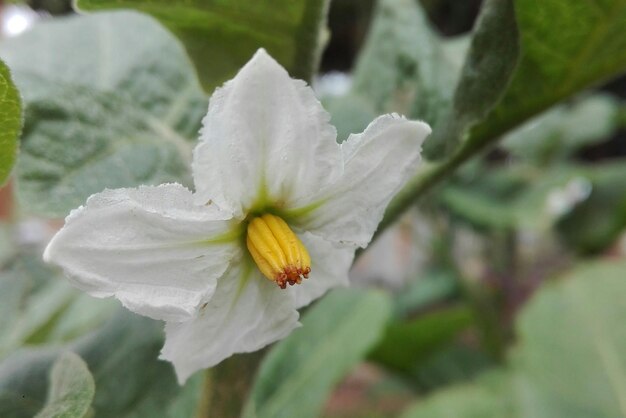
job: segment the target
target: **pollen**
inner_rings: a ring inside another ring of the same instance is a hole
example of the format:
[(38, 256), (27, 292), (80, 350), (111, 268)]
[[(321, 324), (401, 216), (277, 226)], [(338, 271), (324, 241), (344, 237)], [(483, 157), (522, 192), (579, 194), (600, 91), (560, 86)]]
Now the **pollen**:
[(248, 226), (246, 241), (249, 252), (262, 274), (270, 280), (275, 281), (280, 288), (285, 289), (287, 284), (300, 284), (302, 280), (307, 278), (311, 270), (311, 259), (306, 248), (284, 220), (277, 216), (270, 214), (265, 214), (251, 220)]

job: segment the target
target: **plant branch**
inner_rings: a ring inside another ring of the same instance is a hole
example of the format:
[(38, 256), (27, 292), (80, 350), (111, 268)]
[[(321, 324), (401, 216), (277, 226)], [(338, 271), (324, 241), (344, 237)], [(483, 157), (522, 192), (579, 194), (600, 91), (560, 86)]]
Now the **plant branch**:
[[(486, 148), (500, 137), (500, 131), (496, 131), (494, 135), (484, 136), (479, 132), (473, 137), (471, 142), (466, 142), (457, 149), (456, 152), (442, 162), (433, 163), (409, 181), (405, 186), (391, 201), (386, 210), (385, 214), (374, 235), (372, 241), (378, 238), (386, 228), (393, 224), (397, 219), (428, 191), (451, 174), (466, 161)], [(359, 249), (356, 255), (357, 259), (362, 253), (363, 249)]]

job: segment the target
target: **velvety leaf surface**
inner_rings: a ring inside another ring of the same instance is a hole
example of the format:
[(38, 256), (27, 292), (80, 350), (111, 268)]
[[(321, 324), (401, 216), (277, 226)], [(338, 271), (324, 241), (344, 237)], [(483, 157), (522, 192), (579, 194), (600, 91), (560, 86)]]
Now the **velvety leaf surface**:
[(70, 352), (63, 352), (55, 362), (52, 367), (49, 380), (48, 398), (44, 409), (37, 414), (35, 418), (83, 418), (88, 411), (90, 405), (93, 399), (95, 391), (95, 383), (84, 361), (74, 353)]
[(16, 82), (24, 94), (27, 107), (24, 130), (22, 154), (18, 166), (18, 195), (25, 208), (35, 213), (51, 216), (63, 216), (84, 202), (87, 197), (106, 188), (127, 187), (143, 184), (157, 184), (170, 181), (188, 181), (188, 165), (201, 118), (206, 112), (206, 101), (191, 65), (179, 43), (154, 20), (134, 12), (115, 12), (63, 18), (40, 24), (22, 36), (0, 43), (0, 54), (13, 69)]
[(520, 51), (519, 46), (519, 37), (513, 0), (487, 0), (482, 5), (480, 14), (476, 21), (471, 42), (454, 94), (451, 106), (447, 111), (444, 120), (427, 143), (425, 150), (432, 159), (452, 152), (465, 137), (466, 131), (474, 124), (484, 119), (499, 101), (506, 90), (517, 63)]
[(174, 0), (77, 0), (76, 4), (81, 10), (92, 11), (116, 8), (135, 9), (152, 15), (179, 37), (193, 61), (205, 89), (209, 94), (217, 86), (229, 79), (245, 64), (258, 48), (263, 47), (288, 70), (292, 77), (310, 80), (317, 67), (320, 51), (321, 30), (324, 30), (328, 0), (280, 0), (269, 2), (253, 2), (242, 0), (194, 0), (190, 1)]
[(436, 126), (444, 110), (449, 104), (462, 59), (458, 59), (458, 55), (463, 56), (466, 45), (455, 43), (456, 49), (446, 49), (444, 41), (431, 27), (418, 2), (410, 0), (383, 0), (378, 3), (367, 39), (358, 59), (354, 72), (354, 80), (353, 93), (363, 100), (370, 102), (377, 112), (398, 112), (427, 121), (432, 126)]

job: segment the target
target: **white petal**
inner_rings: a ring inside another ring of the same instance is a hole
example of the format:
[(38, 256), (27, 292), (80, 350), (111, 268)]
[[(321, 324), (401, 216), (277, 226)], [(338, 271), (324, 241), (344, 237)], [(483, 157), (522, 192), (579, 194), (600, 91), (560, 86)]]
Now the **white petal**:
[(252, 205), (265, 198), (273, 202), (281, 202), (286, 205), (316, 191), (321, 187), (334, 181), (341, 173), (342, 168), (339, 147), (336, 142), (336, 131), (329, 123), (330, 116), (324, 110), (311, 89), (303, 81), (291, 79), (286, 71), (261, 48), (232, 80), (216, 91), (211, 98), (208, 113), (204, 119), (200, 143), (194, 151), (193, 171), (198, 201), (202, 203), (211, 201), (241, 217)]
[(298, 314), (295, 309), (292, 295), (261, 275), (255, 267), (234, 266), (220, 279), (215, 293), (212, 298), (200, 311), (198, 316), (192, 320), (180, 323), (167, 323), (165, 328), (166, 339), (160, 358), (173, 362), (179, 382), (183, 384), (190, 375), (199, 370), (213, 366), (234, 354), (256, 351), (269, 344), (285, 337), (295, 328), (299, 326)]
[(193, 316), (201, 303), (213, 293), (217, 278), (223, 274), (229, 263), (239, 252), (237, 241), (210, 243), (206, 241), (227, 234), (231, 228), (227, 216), (214, 208), (194, 206), (192, 192), (177, 183), (154, 187), (108, 190), (90, 197), (85, 206), (71, 212), (64, 226), (50, 242), (44, 254), (44, 259), (62, 267), (74, 285), (95, 297), (115, 296), (130, 310), (155, 319), (181, 321)]
[(296, 306), (298, 309), (309, 304), (309, 303), (325, 294), (330, 289), (341, 286), (345, 287), (349, 285), (348, 273), (354, 257), (355, 247), (351, 246), (342, 246), (319, 237), (310, 233), (299, 234), (299, 237), (307, 249), (311, 257), (311, 272), (308, 279), (306, 279), (299, 285), (290, 286), (289, 289), (294, 294)]
[(421, 143), (431, 131), (429, 126), (423, 122), (411, 121), (396, 115), (384, 115), (374, 120), (363, 133), (351, 136), (340, 146), (345, 166), (343, 176), (334, 184), (299, 202), (304, 207), (315, 207), (311, 210), (291, 209), (295, 213), (304, 213), (294, 221), (295, 225), (332, 241), (364, 247), (368, 244), (379, 223), (390, 200), (416, 171), (417, 166), (421, 159)]

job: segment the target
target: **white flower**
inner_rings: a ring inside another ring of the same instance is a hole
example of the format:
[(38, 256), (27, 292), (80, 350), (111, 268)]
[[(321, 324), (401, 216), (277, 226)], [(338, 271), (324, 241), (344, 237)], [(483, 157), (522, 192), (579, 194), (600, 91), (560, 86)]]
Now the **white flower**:
[(290, 79), (286, 71), (261, 48), (231, 81), (213, 93), (192, 164), (196, 193), (178, 184), (111, 190), (90, 196), (85, 206), (72, 211), (45, 251), (44, 259), (62, 267), (73, 284), (95, 297), (116, 296), (128, 310), (165, 322), (166, 341), (160, 357), (173, 363), (181, 383), (197, 370), (213, 366), (234, 353), (255, 351), (287, 335), (299, 325), (297, 310), (336, 286), (346, 285), (355, 249), (368, 244), (390, 199), (415, 171), (420, 158), (421, 143), (430, 132), (429, 125), (393, 115), (382, 116), (373, 121), (362, 134), (353, 135), (340, 146), (336, 142), (336, 132), (311, 89), (303, 81)]

